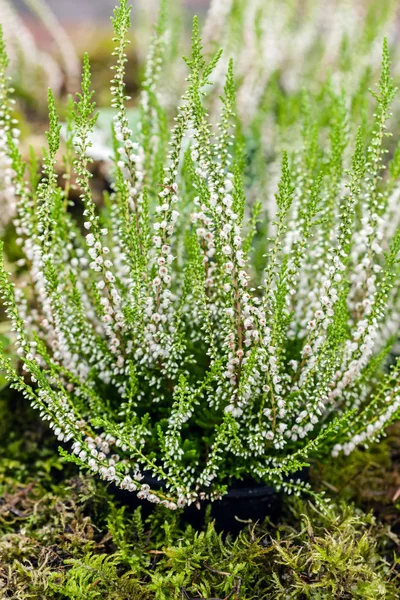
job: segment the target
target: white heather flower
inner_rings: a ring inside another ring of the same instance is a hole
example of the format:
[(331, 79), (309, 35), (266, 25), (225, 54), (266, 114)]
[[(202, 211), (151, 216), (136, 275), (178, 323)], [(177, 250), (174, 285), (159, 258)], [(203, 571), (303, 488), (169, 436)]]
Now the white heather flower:
[(93, 246), (95, 243), (95, 238), (93, 234), (88, 234), (86, 237), (86, 241), (89, 246)]
[(225, 412), (227, 413), (231, 413), (233, 417), (238, 418), (241, 416), (242, 416), (243, 412), (241, 408), (237, 406), (233, 405), (229, 405), (225, 407)]

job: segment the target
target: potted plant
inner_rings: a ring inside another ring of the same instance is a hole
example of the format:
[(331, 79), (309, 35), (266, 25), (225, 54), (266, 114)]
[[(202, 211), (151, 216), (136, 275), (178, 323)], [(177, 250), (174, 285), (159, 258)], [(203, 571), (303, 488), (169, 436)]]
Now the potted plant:
[[(4, 354), (0, 363), (12, 386), (27, 396), (61, 441), (65, 458), (147, 501), (175, 509), (242, 494), (231, 490), (241, 481), (249, 498), (249, 480), (294, 494), (311, 488), (298, 474), (315, 456), (344, 453), (378, 438), (399, 412), (399, 362), (386, 366), (400, 321), (398, 284), (400, 237), (396, 204), (400, 155), (397, 151), (385, 172), (387, 125), (395, 90), (389, 71), (389, 51), (384, 42), (382, 72), (375, 94), (376, 108), (370, 130), (353, 133), (343, 92), (329, 89), (328, 139), (321, 139), (311, 112), (305, 104), (301, 143), (283, 153), (281, 177), (275, 195), (277, 211), (266, 236), (258, 228), (261, 205), (246, 206), (244, 143), (236, 115), (233, 63), (229, 63), (218, 125), (209, 122), (204, 96), (220, 53), (207, 62), (203, 55), (198, 25), (195, 18), (186, 89), (171, 131), (156, 91), (166, 42), (164, 18), (160, 18), (150, 50), (140, 102), (140, 124), (134, 135), (129, 125), (124, 83), (130, 16), (127, 0), (121, 0), (114, 13), (115, 63), (112, 85), (114, 152), (113, 192), (100, 211), (92, 200), (90, 162), (91, 135), (96, 119), (88, 56), (84, 60), (81, 90), (69, 111), (64, 159), (67, 173), (75, 173), (85, 220), (81, 229), (68, 212), (69, 180), (61, 186), (55, 172), (60, 150), (60, 124), (53, 95), (49, 92), (48, 145), (40, 178), (32, 167), (26, 179), (10, 104), (4, 43), (0, 54), (2, 154), (11, 166), (8, 184), (18, 199), (16, 227), (30, 284), (15, 290), (2, 259), (0, 267), (1, 294), (12, 324), (24, 374), (16, 374)], [(264, 247), (265, 261), (253, 261), (254, 239)]]

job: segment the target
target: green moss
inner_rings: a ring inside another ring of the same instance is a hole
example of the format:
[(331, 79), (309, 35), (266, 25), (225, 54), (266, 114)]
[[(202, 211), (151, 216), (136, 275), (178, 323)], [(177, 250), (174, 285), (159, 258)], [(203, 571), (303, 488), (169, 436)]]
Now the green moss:
[(377, 444), (372, 445), (371, 447), (357, 450), (348, 457), (344, 456), (339, 457), (332, 461), (328, 460), (314, 465), (311, 473), (315, 484), (321, 490), (329, 491), (332, 497), (354, 502), (365, 511), (373, 510), (380, 520), (390, 523), (392, 527), (400, 529), (400, 479), (399, 475), (400, 463), (400, 423), (395, 423), (388, 429), (386, 437)]
[(386, 534), (375, 524), (374, 519), (352, 509), (338, 507), (328, 516), (322, 516), (299, 500), (288, 505), (291, 511), (286, 523), (273, 527), (267, 524), (244, 531), (235, 539), (224, 539), (215, 532), (213, 524), (209, 524), (206, 531), (198, 533), (189, 527), (183, 530), (166, 515), (155, 514), (150, 521), (142, 522), (140, 511), (130, 514), (89, 486), (88, 482), (80, 478), (51, 493), (44, 493), (39, 485), (18, 486), (5, 496), (0, 515), (2, 536), (0, 543), (0, 584), (5, 598), (74, 598), (163, 599), (179, 598), (183, 588), (190, 597), (224, 598), (233, 590), (237, 590), (238, 598), (327, 598), (397, 598), (395, 567), (383, 557), (382, 548), (387, 545)]

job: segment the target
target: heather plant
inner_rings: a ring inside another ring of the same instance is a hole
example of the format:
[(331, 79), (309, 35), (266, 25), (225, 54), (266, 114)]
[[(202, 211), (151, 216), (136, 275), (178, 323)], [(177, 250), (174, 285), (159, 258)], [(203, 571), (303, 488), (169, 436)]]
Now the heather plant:
[[(386, 0), (380, 6), (368, 0), (350, 2), (338, 0), (323, 3), (312, 0), (287, 2), (251, 0), (245, 3), (235, 0), (213, 0), (208, 11), (203, 36), (206, 49), (224, 47), (224, 53), (212, 76), (213, 89), (207, 102), (210, 114), (217, 120), (219, 95), (223, 88), (226, 69), (230, 58), (234, 59), (237, 85), (237, 113), (240, 119), (249, 158), (245, 182), (249, 201), (262, 196), (264, 210), (272, 221), (276, 210), (274, 194), (279, 177), (281, 152), (297, 138), (296, 144), (300, 143), (305, 95), (319, 118), (319, 127), (329, 120), (330, 103), (324, 104), (324, 95), (329, 93), (329, 78), (334, 86), (346, 89), (347, 101), (356, 117), (349, 120), (360, 123), (360, 112), (367, 113), (368, 90), (379, 76), (381, 41), (385, 35), (395, 52), (397, 2)], [(368, 125), (368, 119), (362, 125)]]
[[(217, 122), (229, 60), (234, 59), (237, 95), (236, 110), (247, 155), (244, 183), (249, 205), (262, 198), (262, 212), (272, 221), (276, 210), (274, 195), (279, 176), (282, 150), (293, 144), (300, 145), (304, 109), (313, 111), (322, 135), (330, 135), (321, 130), (331, 119), (330, 85), (346, 89), (347, 104), (351, 106), (350, 125), (362, 122), (363, 127), (368, 127), (368, 90), (379, 77), (381, 42), (386, 35), (393, 52), (396, 52), (396, 1), (387, 0), (379, 5), (369, 0), (354, 1), (332, 0), (323, 4), (314, 0), (286, 2), (251, 0), (245, 3), (234, 0), (212, 0), (207, 13), (202, 36), (207, 54), (224, 47), (224, 52), (210, 77), (211, 85), (205, 100), (212, 124)], [(158, 91), (159, 101), (172, 121), (177, 101), (184, 88), (184, 64), (180, 57), (186, 42), (182, 38), (177, 16), (182, 15), (183, 7), (176, 3), (168, 3), (167, 24), (164, 34), (168, 56), (160, 76)], [(148, 2), (148, 10), (153, 10)], [(394, 108), (397, 116), (397, 103)]]
[[(140, 102), (140, 125), (134, 134), (129, 125), (124, 85), (130, 16), (127, 0), (121, 0), (114, 13), (115, 68), (112, 83), (114, 175), (113, 192), (99, 211), (91, 193), (90, 141), (96, 118), (88, 56), (84, 60), (81, 90), (68, 114), (67, 154), (62, 158), (68, 176), (62, 186), (56, 174), (60, 143), (60, 126), (54, 95), (49, 91), (49, 129), (40, 177), (33, 159), (27, 171), (11, 128), (12, 113), (4, 110), (5, 151), (13, 169), (10, 183), (18, 199), (16, 229), (30, 282), (21, 290), (11, 283), (3, 260), (0, 266), (1, 292), (12, 326), (23, 371), (16, 372), (4, 355), (0, 363), (11, 385), (26, 396), (64, 445), (60, 452), (67, 459), (126, 490), (171, 509), (221, 497), (235, 480), (251, 477), (294, 493), (308, 488), (295, 474), (316, 457), (346, 454), (381, 437), (399, 412), (399, 360), (390, 360), (400, 321), (398, 289), (400, 236), (396, 199), (400, 152), (387, 162), (388, 119), (396, 91), (391, 77), (388, 45), (384, 41), (381, 78), (372, 94), (375, 110), (372, 124), (354, 134), (345, 92), (330, 85), (328, 139), (304, 101), (301, 141), (283, 152), (281, 175), (275, 195), (277, 210), (266, 237), (259, 222), (260, 203), (247, 207), (243, 178), (246, 161), (240, 124), (236, 116), (236, 91), (233, 62), (228, 65), (218, 124), (211, 125), (203, 99), (221, 54), (205, 59), (197, 23), (194, 19), (191, 55), (185, 59), (188, 68), (187, 87), (170, 133), (158, 95), (158, 79), (163, 67), (166, 22), (163, 8), (150, 49)], [(75, 173), (85, 220), (81, 229), (69, 213), (70, 175)], [(264, 251), (253, 253), (255, 238)], [(1, 66), (3, 73), (7, 63), (3, 47)]]

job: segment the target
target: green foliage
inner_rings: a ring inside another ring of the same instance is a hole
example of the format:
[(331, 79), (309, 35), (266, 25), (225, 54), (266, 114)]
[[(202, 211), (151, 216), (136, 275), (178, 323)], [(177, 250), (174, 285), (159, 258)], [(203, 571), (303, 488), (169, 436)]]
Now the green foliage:
[(275, 598), (287, 598), (288, 588), (292, 598), (394, 598), (397, 592), (389, 587), (378, 573), (388, 573), (388, 565), (382, 562), (376, 552), (377, 548), (370, 535), (375, 521), (372, 516), (362, 516), (343, 507), (341, 513), (331, 512), (329, 516), (322, 517), (315, 529), (308, 513), (303, 514), (301, 519), (302, 529), (300, 534), (294, 531), (290, 535), (290, 528), (284, 530), (285, 538), (277, 542), (272, 542), (271, 546), (278, 569), (279, 574), (272, 573)]

